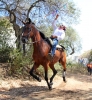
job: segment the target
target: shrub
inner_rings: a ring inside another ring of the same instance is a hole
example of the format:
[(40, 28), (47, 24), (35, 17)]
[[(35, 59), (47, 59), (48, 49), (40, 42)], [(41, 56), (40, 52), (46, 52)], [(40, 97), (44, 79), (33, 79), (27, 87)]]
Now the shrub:
[(10, 53), (12, 49), (13, 48), (7, 47), (3, 48), (1, 48), (0, 51), (0, 61), (1, 63), (5, 63), (9, 61), (10, 57)]
[(26, 78), (26, 75), (30, 74), (28, 72), (29, 69), (30, 71), (30, 66), (32, 63), (32, 56), (31, 58), (32, 54), (32, 52), (31, 54), (29, 50), (25, 56), (24, 57), (23, 53), (16, 49), (14, 49), (10, 54), (11, 59), (10, 60), (10, 65), (9, 72), (8, 70), (9, 75), (22, 76), (20, 75), (24, 76), (24, 73)]

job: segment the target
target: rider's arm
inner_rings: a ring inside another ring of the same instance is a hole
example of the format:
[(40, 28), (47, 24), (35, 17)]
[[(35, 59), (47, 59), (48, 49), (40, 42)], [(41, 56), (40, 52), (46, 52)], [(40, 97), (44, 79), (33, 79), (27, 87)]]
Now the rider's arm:
[(56, 21), (59, 15), (57, 14), (53, 22), (52, 21), (52, 26), (54, 30), (57, 28), (56, 23)]

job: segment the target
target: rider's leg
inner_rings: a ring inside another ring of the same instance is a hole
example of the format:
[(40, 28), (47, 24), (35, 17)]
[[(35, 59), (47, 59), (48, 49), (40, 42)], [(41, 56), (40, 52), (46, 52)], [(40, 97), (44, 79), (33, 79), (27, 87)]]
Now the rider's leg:
[(54, 56), (56, 48), (57, 43), (58, 45), (58, 40), (57, 39), (53, 39), (53, 43), (51, 53), (52, 56)]

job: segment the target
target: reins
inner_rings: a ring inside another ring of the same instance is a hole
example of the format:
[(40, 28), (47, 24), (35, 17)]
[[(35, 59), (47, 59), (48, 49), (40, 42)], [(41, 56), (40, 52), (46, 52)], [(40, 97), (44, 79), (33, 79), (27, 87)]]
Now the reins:
[(25, 44), (33, 44), (39, 42), (41, 42), (41, 39), (40, 41), (36, 41), (29, 43), (22, 43)]
[[(42, 40), (38, 41), (35, 41), (30, 43), (26, 42), (28, 43), (23, 43), (22, 41), (22, 44), (31, 44), (31, 45), (38, 42), (41, 42)], [(42, 39), (45, 40), (47, 39)]]

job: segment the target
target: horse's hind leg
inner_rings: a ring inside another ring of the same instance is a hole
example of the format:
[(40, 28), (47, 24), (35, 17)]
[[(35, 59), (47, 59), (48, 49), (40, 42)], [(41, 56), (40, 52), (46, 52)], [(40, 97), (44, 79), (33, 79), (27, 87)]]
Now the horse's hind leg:
[(63, 81), (66, 82), (66, 76), (65, 78), (66, 74), (66, 58), (64, 57), (65, 58), (61, 58), (59, 61), (59, 62), (63, 67), (63, 71), (62, 78), (63, 76)]
[(34, 74), (34, 72), (39, 66), (39, 64), (35, 63), (34, 64), (32, 68), (29, 73), (30, 73), (30, 75), (38, 81), (41, 82), (41, 80), (38, 76)]
[(51, 70), (52, 68), (53, 73), (52, 77), (50, 79), (50, 84), (53, 85), (53, 80), (55, 76), (57, 73), (56, 68), (55, 70), (54, 65), (50, 65)]

